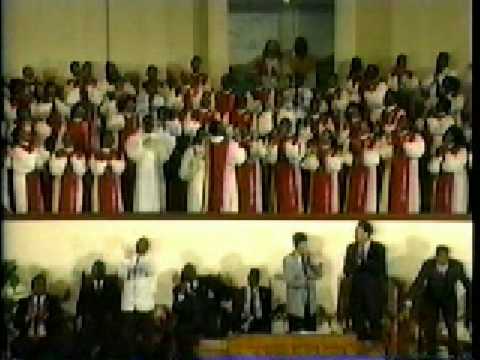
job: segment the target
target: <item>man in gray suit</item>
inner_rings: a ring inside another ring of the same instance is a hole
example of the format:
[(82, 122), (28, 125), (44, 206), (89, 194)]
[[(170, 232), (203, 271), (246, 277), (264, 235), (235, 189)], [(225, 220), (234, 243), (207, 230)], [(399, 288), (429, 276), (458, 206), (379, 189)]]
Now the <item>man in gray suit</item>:
[(321, 277), (321, 263), (314, 264), (311, 260), (310, 252), (308, 248), (307, 237), (305, 233), (296, 233), (293, 235), (294, 251), (283, 258), (283, 271), (286, 282), (287, 290), (287, 309), (289, 325), (289, 331), (294, 332), (302, 330), (309, 331), (316, 331), (316, 290), (315, 281)]

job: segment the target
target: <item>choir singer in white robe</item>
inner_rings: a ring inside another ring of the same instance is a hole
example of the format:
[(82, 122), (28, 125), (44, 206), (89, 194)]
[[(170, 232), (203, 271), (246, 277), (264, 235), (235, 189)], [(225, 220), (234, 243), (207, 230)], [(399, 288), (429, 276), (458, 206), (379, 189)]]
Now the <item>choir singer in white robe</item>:
[(136, 163), (136, 175), (134, 195), (134, 212), (162, 212), (166, 210), (166, 187), (163, 166), (172, 154), (175, 144), (175, 138), (162, 129), (153, 132), (154, 122), (150, 115), (145, 115), (143, 122), (143, 131), (140, 130), (129, 137), (126, 142), (126, 148), (127, 156)]

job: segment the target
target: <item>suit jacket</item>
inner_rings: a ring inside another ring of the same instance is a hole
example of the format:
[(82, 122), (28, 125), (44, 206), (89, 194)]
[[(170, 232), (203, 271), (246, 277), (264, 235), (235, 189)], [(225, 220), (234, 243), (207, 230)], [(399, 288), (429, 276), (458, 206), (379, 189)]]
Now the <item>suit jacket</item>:
[(431, 258), (424, 262), (416, 278), (407, 293), (407, 298), (421, 300), (426, 300), (427, 303), (432, 301), (437, 302), (438, 300), (438, 295), (441, 295), (441, 299), (445, 301), (457, 305), (457, 300), (456, 287), (458, 280), (462, 283), (466, 291), (466, 320), (469, 321), (471, 314), (471, 284), (466, 275), (463, 264), (457, 260), (453, 259), (449, 259), (447, 272), (445, 276), (445, 282), (441, 288), (433, 288), (436, 286), (432, 281), (433, 277), (436, 276), (437, 266), (435, 258)]
[(175, 317), (176, 323), (175, 327), (178, 335), (197, 335), (201, 333), (202, 325), (202, 302), (201, 295), (198, 289), (189, 293), (185, 290), (183, 283), (173, 287), (173, 298), (172, 311)]
[(347, 248), (344, 266), (344, 273), (347, 277), (356, 275), (360, 273), (368, 273), (371, 277), (380, 281), (384, 281), (387, 275), (386, 262), (386, 253), (384, 245), (375, 241), (371, 241), (368, 252), (366, 262), (362, 264), (358, 264), (359, 250), (358, 242), (350, 243)]
[(301, 259), (297, 254), (292, 253), (283, 258), (283, 272), (287, 288), (287, 314), (303, 318), (305, 311), (305, 305), (308, 299), (310, 310), (310, 314), (315, 314), (316, 306), (316, 286), (315, 281), (321, 277), (321, 269), (315, 266), (308, 266), (307, 275), (304, 272)]
[(112, 320), (117, 318), (120, 313), (121, 293), (117, 277), (107, 276), (103, 278), (103, 287), (95, 291), (93, 278), (90, 277), (83, 279), (77, 303), (76, 316), (82, 316), (84, 320), (97, 322), (102, 321), (107, 317), (111, 318)]
[[(46, 334), (47, 338), (50, 338), (54, 336), (61, 335), (62, 331), (62, 324), (63, 316), (59, 300), (53, 296), (46, 294), (44, 306), (48, 314), (48, 317), (45, 322)], [(27, 318), (30, 305), (33, 299), (32, 295), (19, 300), (17, 309), (14, 318), (14, 326), (19, 332), (19, 336), (20, 338), (28, 336), (28, 331), (30, 327), (30, 322)]]
[[(255, 319), (255, 328), (267, 332), (271, 331), (272, 303), (272, 291), (270, 288), (259, 286), (259, 292), (262, 315), (260, 319)], [(246, 299), (247, 295), (247, 289), (248, 288), (244, 287), (238, 290), (238, 294), (234, 303), (235, 325), (235, 330), (240, 330), (242, 325), (242, 316), (244, 312)]]
[(359, 247), (357, 242), (350, 244), (347, 248), (344, 266), (344, 273), (349, 282), (349, 300), (348, 309), (352, 307), (359, 292), (370, 291), (374, 293), (378, 293), (378, 298), (375, 298), (377, 306), (382, 308), (382, 313), (387, 301), (387, 283), (386, 254), (384, 245), (375, 241), (371, 241), (368, 251), (366, 261), (359, 264)]

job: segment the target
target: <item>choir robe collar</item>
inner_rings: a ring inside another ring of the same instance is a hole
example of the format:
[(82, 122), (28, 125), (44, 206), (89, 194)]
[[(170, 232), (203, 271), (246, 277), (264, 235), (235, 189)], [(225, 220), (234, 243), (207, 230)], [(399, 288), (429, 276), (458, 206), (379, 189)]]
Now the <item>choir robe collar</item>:
[(222, 142), (226, 139), (225, 138), (224, 136), (211, 136), (210, 138), (211, 142), (217, 144)]

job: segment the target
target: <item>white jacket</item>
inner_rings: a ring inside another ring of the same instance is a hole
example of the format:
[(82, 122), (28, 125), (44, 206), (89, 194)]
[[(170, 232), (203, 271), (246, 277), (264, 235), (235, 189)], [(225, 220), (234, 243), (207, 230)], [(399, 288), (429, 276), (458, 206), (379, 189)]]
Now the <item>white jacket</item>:
[(154, 310), (155, 302), (154, 298), (155, 292), (155, 284), (156, 278), (153, 265), (149, 257), (135, 255), (133, 259), (125, 260), (120, 269), (119, 275), (123, 280), (123, 287), (121, 305), (122, 312), (129, 312), (135, 310), (139, 312), (146, 312)]

